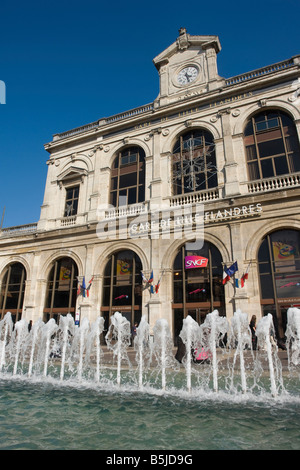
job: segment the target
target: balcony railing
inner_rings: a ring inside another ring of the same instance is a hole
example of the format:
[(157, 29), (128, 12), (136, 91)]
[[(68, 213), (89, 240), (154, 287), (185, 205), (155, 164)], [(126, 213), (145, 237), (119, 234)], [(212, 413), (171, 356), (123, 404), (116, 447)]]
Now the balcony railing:
[(33, 224), (28, 224), (19, 226), (15, 226), (6, 228), (2, 228), (0, 231), (0, 237), (7, 237), (16, 236), (35, 233), (37, 230), (37, 223), (31, 223)]
[(170, 198), (170, 207), (178, 207), (184, 205), (214, 201), (220, 199), (220, 188), (214, 188), (203, 191), (178, 195)]
[(290, 59), (258, 69), (254, 70), (250, 72), (238, 75), (225, 80), (226, 86), (230, 86), (254, 79), (260, 77), (289, 68), (295, 65), (293, 59)]
[(129, 217), (136, 216), (140, 214), (144, 214), (147, 213), (148, 207), (147, 209), (147, 204), (143, 203), (138, 203), (140, 204), (134, 204), (126, 206), (122, 206), (117, 208), (112, 208), (106, 211), (105, 212), (105, 219), (109, 219), (107, 220), (124, 217)]
[(290, 187), (300, 186), (300, 173), (295, 173), (287, 175), (277, 176), (270, 178), (263, 179), (252, 181), (248, 183), (248, 192), (252, 194), (256, 193), (263, 192), (278, 190), (286, 188), (292, 188)]
[(74, 216), (64, 217), (60, 219), (60, 223), (62, 227), (75, 225), (76, 223), (77, 217), (75, 214)]

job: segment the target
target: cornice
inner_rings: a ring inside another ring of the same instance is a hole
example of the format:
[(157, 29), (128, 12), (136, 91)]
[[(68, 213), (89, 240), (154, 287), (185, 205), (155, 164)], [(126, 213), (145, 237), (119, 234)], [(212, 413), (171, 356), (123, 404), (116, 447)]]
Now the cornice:
[(146, 109), (146, 111), (134, 113), (138, 108), (116, 115), (116, 119), (113, 117), (101, 119), (92, 125), (81, 126), (65, 133), (71, 134), (64, 137), (56, 138), (51, 142), (45, 145), (45, 149), (50, 153), (59, 149), (66, 144), (70, 147), (92, 137), (97, 141), (101, 136), (104, 140), (107, 134), (120, 132), (124, 129), (128, 129), (129, 125), (134, 128), (138, 124), (152, 119), (170, 115), (174, 112), (179, 112), (192, 106), (200, 106), (224, 100), (228, 97), (250, 91), (271, 87), (288, 81), (300, 76), (300, 66), (297, 61), (299, 57), (294, 58), (295, 64), (288, 68), (229, 85), (225, 85), (226, 79), (220, 79), (220, 87), (202, 94), (195, 93), (191, 95), (163, 105), (161, 106), (154, 102), (140, 107)]

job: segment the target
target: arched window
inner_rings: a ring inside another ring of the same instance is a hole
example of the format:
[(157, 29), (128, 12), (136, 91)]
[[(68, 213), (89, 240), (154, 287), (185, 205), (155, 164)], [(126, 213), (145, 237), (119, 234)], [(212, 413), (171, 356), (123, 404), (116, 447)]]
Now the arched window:
[(174, 195), (187, 193), (204, 190), (218, 186), (215, 150), (214, 139), (210, 132), (203, 130), (194, 130), (181, 135), (178, 139), (173, 148), (172, 157), (172, 167), (173, 191)]
[(300, 307), (300, 232), (295, 230), (280, 230), (268, 234), (261, 243), (258, 253), (258, 262), (260, 282), (260, 291), (262, 310), (264, 315), (272, 313), (276, 330), (278, 337), (283, 337), (286, 327), (286, 317), (287, 309), (292, 306)]
[(111, 173), (110, 203), (115, 207), (137, 203), (145, 201), (145, 154), (142, 148), (136, 146), (127, 148), (120, 152), (118, 154), (114, 161)]
[[(175, 341), (182, 327), (182, 321), (188, 315), (192, 316), (199, 324), (205, 320), (206, 314), (216, 309), (218, 310), (220, 315), (225, 315), (225, 301), (223, 281), (223, 275), (222, 258), (218, 249), (212, 244), (208, 242), (204, 242), (202, 249), (195, 249), (195, 243), (187, 243), (180, 248), (173, 264), (173, 295), (174, 327)], [(203, 262), (199, 261), (199, 257), (206, 258)]]
[(15, 322), (20, 320), (22, 315), (22, 311), (25, 291), (26, 271), (24, 267), (21, 263), (13, 263), (7, 267), (4, 275), (1, 287), (0, 300), (0, 308), (1, 318), (3, 318), (8, 311), (11, 312), (13, 321)]
[(140, 321), (142, 309), (142, 279), (141, 275), (142, 265), (141, 261), (137, 254), (130, 250), (124, 250), (115, 253), (110, 257), (105, 267), (103, 286), (103, 298), (101, 311), (105, 321), (105, 330), (109, 325), (109, 317), (117, 311), (121, 312), (132, 324)]
[(244, 139), (248, 169), (249, 179), (254, 180), (292, 173), (300, 171), (300, 153), (299, 142), (295, 126), (293, 121), (286, 113), (276, 110), (267, 110), (251, 117), (246, 125), (244, 133)]
[(78, 280), (77, 282), (78, 270), (76, 263), (71, 258), (65, 257), (55, 261), (49, 275), (47, 283), (47, 288), (44, 312), (44, 321), (48, 321), (51, 317), (58, 321), (59, 314), (64, 314), (71, 313), (75, 318), (75, 314)]

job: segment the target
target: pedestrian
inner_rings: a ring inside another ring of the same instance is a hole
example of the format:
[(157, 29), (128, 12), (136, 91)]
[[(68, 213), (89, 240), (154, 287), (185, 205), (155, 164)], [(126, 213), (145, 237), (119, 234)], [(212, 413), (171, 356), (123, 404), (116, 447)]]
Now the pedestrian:
[(257, 344), (256, 327), (256, 315), (253, 315), (250, 322), (249, 326), (251, 331), (252, 339), (252, 349), (255, 350), (257, 349)]
[(131, 330), (131, 346), (133, 345), (135, 337), (137, 333), (137, 330), (136, 332), (138, 325), (137, 321), (136, 323), (135, 321), (134, 325)]

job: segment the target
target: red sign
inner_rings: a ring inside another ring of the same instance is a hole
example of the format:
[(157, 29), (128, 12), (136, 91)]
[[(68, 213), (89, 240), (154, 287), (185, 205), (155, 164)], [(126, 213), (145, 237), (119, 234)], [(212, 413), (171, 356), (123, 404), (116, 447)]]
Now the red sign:
[(204, 257), (193, 255), (195, 256), (186, 256), (185, 259), (185, 269), (202, 268), (207, 267), (208, 261), (208, 259)]

